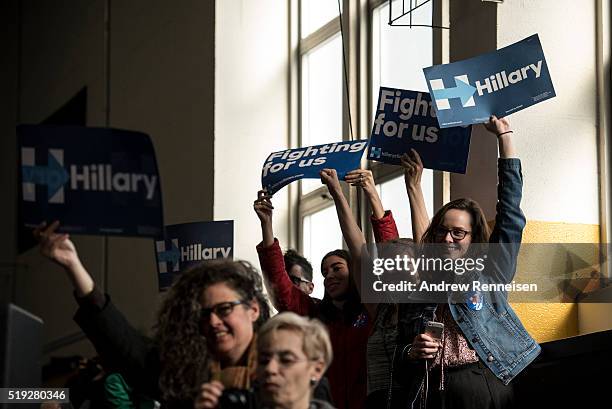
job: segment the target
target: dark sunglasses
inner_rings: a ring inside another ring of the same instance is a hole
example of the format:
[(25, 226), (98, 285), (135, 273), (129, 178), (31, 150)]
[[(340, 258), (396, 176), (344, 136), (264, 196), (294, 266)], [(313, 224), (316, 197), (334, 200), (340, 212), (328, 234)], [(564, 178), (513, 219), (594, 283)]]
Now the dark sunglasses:
[(291, 280), (294, 285), (298, 286), (302, 283), (310, 284), (311, 282), (301, 277), (296, 276), (292, 275), (289, 275), (290, 280)]

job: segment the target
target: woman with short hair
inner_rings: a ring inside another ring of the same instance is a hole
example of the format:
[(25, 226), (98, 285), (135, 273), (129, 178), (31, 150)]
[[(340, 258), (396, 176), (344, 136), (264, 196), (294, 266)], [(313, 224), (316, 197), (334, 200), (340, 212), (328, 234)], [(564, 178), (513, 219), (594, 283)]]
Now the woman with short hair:
[(309, 319), (290, 312), (284, 312), (275, 316), (263, 325), (258, 335), (258, 356), (257, 379), (261, 407), (292, 409), (333, 408), (326, 402), (312, 399), (314, 389), (329, 366), (332, 360), (332, 347), (328, 332), (323, 324), (315, 319)]

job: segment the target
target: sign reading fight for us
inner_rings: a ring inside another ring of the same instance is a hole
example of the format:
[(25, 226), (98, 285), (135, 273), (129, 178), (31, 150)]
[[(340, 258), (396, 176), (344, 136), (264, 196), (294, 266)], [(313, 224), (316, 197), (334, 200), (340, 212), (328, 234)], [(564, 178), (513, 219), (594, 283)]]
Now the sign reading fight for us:
[(556, 96), (538, 35), (536, 34), (521, 41), (496, 51), (458, 62), (424, 68), (424, 72), (430, 92), (434, 100), (440, 126), (444, 128), (486, 122), (491, 115), (503, 117)]
[(368, 155), (368, 159), (391, 164), (399, 165), (402, 154), (409, 152), (412, 147), (418, 152), (425, 168), (461, 173), (465, 173), (468, 159), (471, 131), (471, 126), (439, 129), (435, 111), (428, 93), (381, 87), (379, 94), (377, 109), (373, 124)]
[(169, 288), (176, 277), (181, 272), (206, 260), (221, 259), (233, 259), (233, 220), (228, 221), (197, 222), (171, 225), (165, 226), (165, 235), (155, 240), (155, 247), (159, 287), (160, 291)]
[(147, 134), (138, 132), (105, 128), (93, 128), (74, 126), (21, 125), (17, 128), (19, 151), (19, 183), (20, 223), (27, 227), (34, 227), (45, 221), (60, 220), (60, 231), (72, 233), (154, 237), (162, 234), (163, 228), (162, 202), (158, 169), (153, 146)]
[(306, 178), (319, 178), (320, 171), (327, 168), (336, 170), (341, 181), (347, 172), (359, 168), (362, 155), (368, 144), (368, 141), (349, 141), (292, 149), (271, 153), (262, 167), (262, 187), (266, 188), (269, 194), (273, 194), (293, 181)]

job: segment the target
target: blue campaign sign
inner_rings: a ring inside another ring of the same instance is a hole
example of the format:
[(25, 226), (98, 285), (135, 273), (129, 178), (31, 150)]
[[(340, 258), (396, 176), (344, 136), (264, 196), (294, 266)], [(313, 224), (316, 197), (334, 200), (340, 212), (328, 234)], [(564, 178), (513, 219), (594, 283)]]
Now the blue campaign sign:
[(159, 291), (169, 288), (175, 278), (181, 272), (206, 260), (221, 259), (233, 259), (233, 221), (224, 221), (199, 222), (169, 225), (165, 227), (165, 235), (156, 239), (155, 244), (156, 260), (158, 272)]
[(359, 168), (362, 155), (367, 146), (369, 141), (338, 142), (320, 145), (286, 150), (272, 153), (265, 161), (262, 171), (262, 186), (267, 189), (268, 193), (273, 194), (293, 181), (306, 178), (319, 178), (319, 173), (323, 168), (335, 169), (338, 174), (338, 178), (342, 180), (348, 171)]
[(454, 63), (434, 66), (423, 69), (430, 92), (434, 99), (439, 122), (442, 128), (486, 122), (491, 115), (503, 117), (556, 96), (538, 35), (535, 34), (521, 41), (496, 51)]
[(471, 126), (440, 129), (429, 93), (382, 87), (380, 89), (376, 115), (373, 124), (368, 155), (368, 159), (390, 164), (399, 165), (401, 156), (414, 148), (419, 154), (426, 168), (459, 173), (465, 173), (468, 160), (471, 132)]
[(18, 139), (20, 224), (26, 227), (34, 227), (45, 221), (60, 220), (60, 231), (71, 233), (155, 237), (163, 233), (163, 216), (159, 174), (153, 146), (148, 135), (138, 132), (106, 128), (92, 128), (76, 126), (20, 125), (17, 129)]

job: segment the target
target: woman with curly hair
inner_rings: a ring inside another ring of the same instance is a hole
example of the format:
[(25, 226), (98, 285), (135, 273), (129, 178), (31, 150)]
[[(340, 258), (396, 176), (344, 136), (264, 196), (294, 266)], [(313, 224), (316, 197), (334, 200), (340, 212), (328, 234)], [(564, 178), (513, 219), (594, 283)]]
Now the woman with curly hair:
[(123, 375), (130, 385), (141, 393), (164, 402), (166, 407), (193, 407), (193, 400), (203, 384), (212, 379), (220, 380), (226, 387), (249, 388), (256, 370), (256, 330), (271, 315), (258, 272), (248, 262), (216, 261), (205, 262), (182, 274), (167, 294), (158, 315), (155, 339), (149, 339), (138, 333), (112, 303), (109, 296), (102, 293), (80, 261), (75, 247), (68, 235), (55, 233), (59, 223), (55, 222), (48, 227), (42, 226), (34, 232), (39, 241), (41, 253), (63, 267), (72, 283), (80, 307), (74, 319), (92, 342), (107, 365)]

